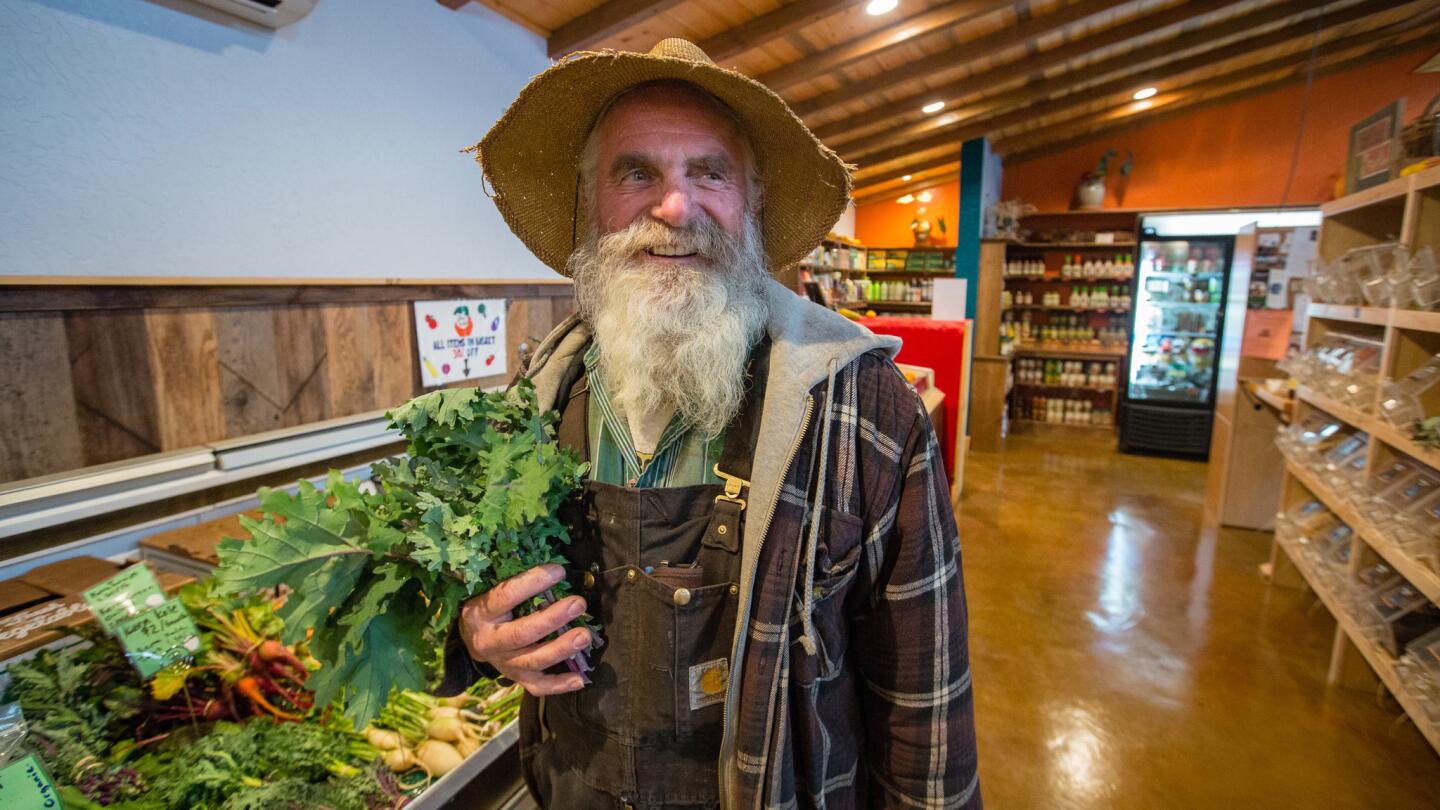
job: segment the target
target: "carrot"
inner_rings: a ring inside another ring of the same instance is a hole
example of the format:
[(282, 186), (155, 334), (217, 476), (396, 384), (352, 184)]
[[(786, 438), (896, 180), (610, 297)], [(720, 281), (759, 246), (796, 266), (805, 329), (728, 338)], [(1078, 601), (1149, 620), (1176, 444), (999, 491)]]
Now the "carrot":
[(299, 722), (302, 718), (298, 715), (283, 711), (270, 704), (262, 692), (257, 681), (251, 677), (244, 677), (235, 683), (235, 689), (257, 706), (278, 719)]

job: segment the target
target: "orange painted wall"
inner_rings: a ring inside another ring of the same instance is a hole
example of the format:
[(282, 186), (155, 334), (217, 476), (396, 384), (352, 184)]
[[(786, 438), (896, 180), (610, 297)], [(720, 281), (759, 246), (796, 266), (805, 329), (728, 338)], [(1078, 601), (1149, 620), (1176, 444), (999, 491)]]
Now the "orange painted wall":
[[(916, 210), (922, 203), (903, 204), (891, 200), (856, 208), (856, 238), (864, 245), (876, 247), (904, 247), (914, 245), (913, 232), (910, 227)], [(958, 219), (959, 185), (958, 180), (942, 182), (928, 189), (933, 199), (925, 206), (932, 228), (932, 235), (938, 242), (952, 246), (956, 244), (955, 229)], [(936, 216), (943, 216), (948, 232), (941, 238), (936, 220)]]
[[(1298, 83), (1266, 94), (1105, 135), (1079, 146), (1016, 164), (1005, 162), (1002, 181), (1003, 199), (1019, 198), (1046, 211), (1068, 210), (1075, 181), (1096, 162), (1106, 148), (1135, 152), (1135, 168), (1120, 199), (1112, 175), (1108, 183), (1106, 206), (1149, 208), (1276, 205), (1281, 202), (1299, 127), (1303, 85)], [(1440, 90), (1440, 74), (1414, 74), (1410, 72), (1435, 52), (1433, 42), (1428, 47), (1314, 81), (1297, 167), (1287, 203), (1317, 203), (1332, 199), (1335, 180), (1343, 175), (1350, 127), (1398, 97), (1405, 97), (1405, 120), (1413, 120)]]

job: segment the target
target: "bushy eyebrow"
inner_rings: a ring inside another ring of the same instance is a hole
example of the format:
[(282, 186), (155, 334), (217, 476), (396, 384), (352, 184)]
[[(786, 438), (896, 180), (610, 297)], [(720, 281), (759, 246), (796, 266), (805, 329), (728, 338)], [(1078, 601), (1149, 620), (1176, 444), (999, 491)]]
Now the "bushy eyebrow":
[[(610, 166), (609, 175), (613, 178), (620, 178), (635, 170), (643, 170), (655, 175), (661, 174), (654, 162), (640, 152), (625, 152), (616, 156)], [(714, 173), (729, 177), (733, 172), (734, 167), (732, 162), (725, 154), (716, 152), (690, 159), (686, 162), (687, 172), (692, 175)]]
[(642, 154), (635, 152), (626, 152), (616, 156), (611, 165), (609, 174), (613, 178), (618, 178), (636, 170), (644, 170), (654, 174), (659, 174), (654, 164)]
[(729, 177), (733, 170), (733, 164), (726, 155), (719, 153), (713, 153), (687, 161), (687, 170), (692, 174), (699, 174), (714, 173)]

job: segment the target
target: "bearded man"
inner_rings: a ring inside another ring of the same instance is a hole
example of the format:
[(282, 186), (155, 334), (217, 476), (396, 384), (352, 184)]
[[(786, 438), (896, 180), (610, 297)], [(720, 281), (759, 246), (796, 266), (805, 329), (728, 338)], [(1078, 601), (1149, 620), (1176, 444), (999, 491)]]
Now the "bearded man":
[[(874, 334), (773, 281), (771, 271), (808, 255), (839, 217), (851, 191), (847, 166), (814, 138), (777, 95), (738, 73), (720, 69), (689, 42), (667, 39), (648, 54), (595, 53), (575, 55), (535, 78), (477, 148), (504, 219), (537, 256), (573, 279), (579, 312), (544, 340), (525, 369), (544, 406), (561, 412), (557, 438), (591, 463), (582, 497), (563, 515), (571, 530), (568, 565), (535, 568), (468, 602), (447, 652), (447, 681), (461, 687), (482, 672), (496, 672), (527, 689), (521, 721), (522, 759), (528, 787), (544, 807), (980, 807), (958, 536), (938, 446), (925, 410), (892, 361), (899, 341)], [(576, 594), (516, 620), (511, 611), (567, 576)], [(565, 624), (588, 609), (602, 627), (603, 640)], [(587, 648), (593, 669), (588, 678), (561, 665)]]

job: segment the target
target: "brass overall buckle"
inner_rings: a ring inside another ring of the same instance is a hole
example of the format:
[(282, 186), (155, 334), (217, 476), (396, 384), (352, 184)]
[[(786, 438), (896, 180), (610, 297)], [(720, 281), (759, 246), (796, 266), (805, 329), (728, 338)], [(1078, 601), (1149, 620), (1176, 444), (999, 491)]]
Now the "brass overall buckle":
[(746, 501), (740, 497), (742, 489), (750, 487), (750, 481), (722, 472), (717, 462), (713, 467), (714, 474), (724, 481), (724, 494), (716, 496), (715, 502), (726, 501), (736, 503), (742, 511), (746, 508)]

